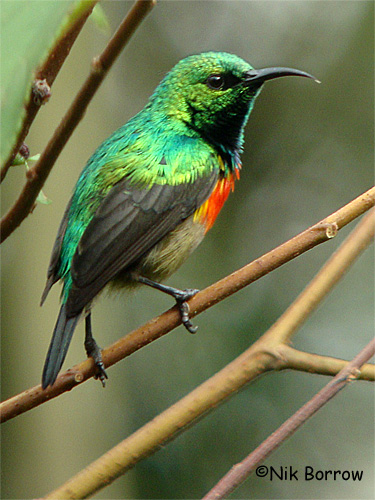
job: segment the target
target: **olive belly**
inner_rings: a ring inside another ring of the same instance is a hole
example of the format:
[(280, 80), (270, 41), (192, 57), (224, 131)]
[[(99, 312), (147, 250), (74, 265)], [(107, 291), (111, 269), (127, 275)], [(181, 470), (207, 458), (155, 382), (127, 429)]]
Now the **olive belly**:
[(155, 281), (163, 281), (177, 270), (181, 266), (202, 240), (205, 234), (205, 227), (192, 215), (166, 236), (134, 264), (121, 271), (109, 284), (110, 288), (116, 288), (129, 287), (138, 285), (136, 278), (137, 274), (143, 276)]

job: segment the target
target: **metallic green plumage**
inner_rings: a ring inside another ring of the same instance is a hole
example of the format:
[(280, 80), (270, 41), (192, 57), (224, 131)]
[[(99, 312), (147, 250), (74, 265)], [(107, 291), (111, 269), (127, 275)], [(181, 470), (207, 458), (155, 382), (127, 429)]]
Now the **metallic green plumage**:
[[(43, 301), (52, 285), (60, 279), (64, 281), (62, 305), (48, 353), (43, 374), (43, 388), (53, 383), (64, 360), (77, 320), (84, 310), (89, 311), (86, 320), (86, 346), (88, 354), (94, 356), (102, 383), (106, 375), (101, 362), (100, 351), (91, 335), (90, 308), (92, 300), (109, 284), (113, 286), (131, 286), (140, 282), (159, 289), (174, 296), (180, 307), (183, 323), (189, 331), (194, 331), (188, 317), (186, 301), (196, 290), (181, 291), (156, 283), (175, 271), (199, 243), (223, 204), (240, 166), (239, 155), (242, 149), (244, 127), (264, 81), (286, 75), (311, 76), (305, 73), (285, 68), (253, 69), (251, 65), (232, 54), (210, 52), (188, 57), (179, 62), (165, 77), (153, 94), (144, 109), (102, 143), (89, 160), (78, 180), (72, 197), (62, 220), (52, 254)], [(206, 212), (207, 204), (199, 211), (206, 200), (213, 208), (209, 221), (193, 215)], [(226, 188), (225, 197), (219, 193), (224, 184)]]
[[(79, 241), (99, 206), (113, 187), (125, 177), (135, 189), (148, 189), (155, 184), (159, 185), (174, 186), (187, 183), (192, 185), (197, 179), (205, 176), (214, 170), (219, 171), (219, 162), (218, 153), (210, 146), (200, 139), (194, 139), (182, 136), (176, 136), (167, 130), (158, 138), (154, 137), (150, 141), (148, 131), (139, 132), (137, 139), (129, 144), (127, 138), (130, 130), (138, 127), (141, 116), (137, 115), (136, 119), (129, 123), (104, 142), (92, 157), (79, 178), (71, 203), (68, 215), (68, 222), (61, 250), (58, 274), (65, 279), (64, 293), (66, 297), (69, 292), (71, 284), (70, 271), (71, 262)], [(164, 147), (152, 147), (152, 144), (160, 142)], [(118, 152), (119, 143), (123, 145), (122, 150)], [(135, 134), (129, 134), (134, 138)]]
[[(219, 153), (227, 157), (226, 168), (230, 171), (238, 160), (238, 153), (242, 147), (244, 126), (251, 110), (254, 96), (259, 92), (259, 88), (247, 93), (241, 86), (233, 93), (230, 88), (218, 98), (212, 99), (212, 92), (205, 83), (211, 73), (229, 72), (238, 80), (253, 67), (235, 55), (212, 52), (186, 58), (179, 62), (171, 72), (167, 74), (144, 109), (126, 124), (113, 133), (95, 152), (88, 162), (77, 183), (71, 203), (66, 230), (61, 249), (57, 274), (64, 279), (64, 301), (71, 287), (70, 265), (80, 239), (98, 207), (111, 188), (125, 176), (137, 187), (146, 188), (154, 184), (175, 185), (194, 182), (199, 177), (212, 170), (220, 168)], [(206, 136), (211, 136), (220, 126), (226, 139), (230, 137), (230, 130), (234, 131), (235, 141), (231, 148), (220, 138), (220, 147), (207, 141)]]

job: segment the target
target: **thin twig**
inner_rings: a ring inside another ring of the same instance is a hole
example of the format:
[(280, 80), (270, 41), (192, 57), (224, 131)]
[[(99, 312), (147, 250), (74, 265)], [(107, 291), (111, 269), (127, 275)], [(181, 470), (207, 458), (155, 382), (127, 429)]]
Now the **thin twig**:
[[(45, 498), (87, 498), (113, 481), (132, 467), (140, 460), (151, 454), (166, 442), (174, 438), (179, 432), (205, 413), (212, 409), (260, 374), (277, 368), (284, 365), (277, 345), (272, 349), (269, 330), (257, 341), (241, 355), (186, 396), (102, 456)], [(372, 356), (367, 348), (366, 357), (362, 354), (340, 371), (340, 377), (335, 377), (334, 382), (330, 384), (282, 426), (279, 434), (273, 435), (266, 441), (264, 446), (256, 455), (252, 454), (251, 461), (258, 457), (263, 459), (311, 415), (315, 412), (346, 384), (349, 376), (357, 378), (361, 375), (358, 368)], [(372, 210), (358, 225), (335, 254), (345, 256), (347, 268), (353, 263), (352, 255), (348, 254), (347, 248), (355, 238), (361, 251), (373, 240), (367, 236), (374, 230), (374, 211)], [(217, 485), (218, 490), (230, 491), (245, 479), (248, 468), (241, 463), (241, 467), (235, 466), (224, 480)], [(315, 306), (314, 288), (320, 290), (319, 280), (313, 280), (309, 286), (310, 290), (309, 297)], [(299, 308), (299, 312), (305, 318), (313, 309)], [(273, 329), (273, 336), (277, 339), (281, 339), (277, 329)], [(215, 499), (218, 491), (215, 491), (206, 498)], [(326, 295), (320, 293), (320, 301)], [(344, 256), (341, 261), (344, 268)], [(330, 282), (331, 288), (335, 282)], [(283, 355), (288, 354), (285, 349)]]
[[(279, 356), (284, 361), (279, 369), (289, 369), (316, 374), (330, 376), (334, 376), (347, 365), (348, 362), (337, 358), (305, 352), (295, 349), (288, 345), (282, 344), (277, 348)], [(367, 364), (362, 366), (359, 379), (374, 382), (375, 380), (375, 365), (371, 364)]]
[[(41, 80), (45, 80), (49, 87), (51, 87), (69, 52), (77, 37), (98, 0), (91, 0), (83, 4), (78, 16), (73, 21), (63, 32), (56, 42), (41, 66), (35, 71), (35, 81)], [(31, 89), (27, 104), (25, 106), (25, 114), (22, 125), (12, 150), (7, 160), (1, 170), (0, 182), (3, 181), (16, 155), (25, 139), (34, 120), (42, 104), (38, 103), (34, 100), (33, 90)]]
[(136, 29), (154, 5), (157, 0), (137, 0), (117, 30), (100, 56), (94, 58), (91, 70), (89, 75), (46, 147), (37, 163), (27, 172), (27, 180), (18, 199), (1, 221), (1, 242), (5, 240), (21, 223), (31, 211), (36, 199), (46, 180), (54, 164), (65, 145), (83, 116), (90, 102), (113, 63)]
[[(336, 232), (375, 204), (375, 188), (372, 188), (330, 216), (244, 267), (219, 281), (199, 293), (189, 301), (191, 314), (196, 315), (285, 263), (316, 245), (329, 239), (333, 227)], [(29, 389), (5, 401), (0, 406), (2, 423), (49, 400), (60, 395), (93, 376), (95, 372), (95, 368), (91, 359), (87, 359), (59, 376), (54, 385), (43, 391), (39, 385)], [(175, 307), (155, 318), (103, 350), (103, 360), (106, 367), (110, 366), (151, 342), (166, 334), (181, 323), (180, 314)]]
[[(273, 353), (270, 347), (269, 337), (266, 333), (248, 349), (237, 358), (178, 402), (162, 413), (80, 472), (59, 488), (44, 498), (87, 498), (112, 482), (143, 458), (150, 455), (166, 442), (171, 440), (183, 429), (207, 412), (222, 402), (260, 374), (276, 368), (278, 364), (279, 354), (276, 348)], [(365, 217), (341, 247), (346, 252), (347, 240), (351, 240), (354, 234), (358, 241), (358, 246), (363, 250), (365, 241), (369, 242), (367, 233), (373, 229), (373, 219), (372, 214)], [(351, 374), (358, 378), (360, 374), (359, 370), (353, 371), (347, 368), (341, 371), (342, 374)], [(335, 392), (337, 385), (341, 383), (336, 379), (331, 393), (325, 392), (326, 402)], [(299, 421), (302, 414), (297, 413), (294, 422), (295, 427)], [(314, 411), (318, 410), (321, 399), (317, 398)], [(347, 257), (347, 267), (354, 261), (351, 257)], [(312, 286), (318, 287), (317, 282), (313, 280)], [(306, 314), (304, 310), (300, 308), (301, 314)], [(292, 424), (286, 427), (290, 431)], [(367, 228), (367, 232), (360, 229)], [(277, 339), (277, 331), (274, 334)], [(313, 292), (310, 296), (312, 301)]]
[(350, 382), (358, 378), (361, 366), (371, 358), (375, 353), (375, 338), (367, 344), (367, 346), (349, 363), (320, 391), (309, 401), (287, 420), (259, 446), (240, 463), (235, 465), (203, 498), (203, 500), (217, 500), (226, 498), (235, 489), (247, 479), (257, 466), (261, 463), (276, 449), (314, 414)]
[[(375, 232), (375, 211), (372, 209), (363, 219), (339, 248), (329, 259), (305, 289), (293, 303), (273, 325), (267, 333), (268, 337), (272, 339), (272, 343), (276, 345), (282, 343), (287, 344), (293, 334), (300, 326), (327, 294), (341, 278), (351, 264), (373, 240)], [(277, 334), (273, 333), (277, 330)]]

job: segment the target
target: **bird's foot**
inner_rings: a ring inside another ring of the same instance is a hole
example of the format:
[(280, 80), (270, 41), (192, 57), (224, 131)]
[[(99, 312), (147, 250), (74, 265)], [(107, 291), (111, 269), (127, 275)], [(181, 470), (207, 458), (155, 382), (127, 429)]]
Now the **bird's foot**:
[(180, 312), (182, 323), (189, 332), (193, 334), (197, 332), (198, 328), (197, 326), (193, 326), (189, 316), (190, 310), (189, 305), (186, 301), (196, 295), (200, 291), (197, 289), (187, 289), (185, 290), (176, 290), (174, 297), (175, 298)]
[(94, 361), (96, 368), (96, 373), (94, 376), (95, 379), (99, 379), (101, 382), (104, 389), (105, 386), (105, 380), (109, 378), (105, 370), (105, 367), (102, 358), (101, 352), (101, 348), (97, 344), (93, 337), (90, 338), (86, 338), (84, 343), (86, 352), (88, 357), (91, 357)]
[(188, 303), (186, 301), (196, 295), (200, 291), (197, 289), (188, 289), (182, 290), (169, 286), (153, 281), (146, 277), (138, 275), (134, 275), (133, 278), (134, 280), (161, 291), (171, 296), (176, 300), (180, 313), (182, 322), (186, 329), (191, 333), (196, 333), (198, 327), (192, 325), (189, 315), (190, 311)]

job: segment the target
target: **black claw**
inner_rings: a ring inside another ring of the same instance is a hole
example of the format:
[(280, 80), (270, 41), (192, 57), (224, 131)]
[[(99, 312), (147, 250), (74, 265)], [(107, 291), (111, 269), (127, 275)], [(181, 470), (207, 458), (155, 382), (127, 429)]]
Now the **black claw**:
[(185, 302), (187, 301), (196, 295), (199, 291), (198, 289), (184, 289), (186, 290), (173, 289), (173, 296), (171, 292), (171, 294), (175, 299), (178, 302)]
[(108, 376), (105, 370), (104, 365), (102, 361), (97, 362), (99, 361), (94, 360), (97, 369), (97, 373), (94, 376), (95, 379), (99, 379), (101, 382), (104, 389), (105, 387), (105, 380), (108, 379)]
[[(189, 304), (186, 302), (179, 299), (175, 299), (177, 300), (177, 305), (178, 305), (181, 316), (182, 323), (189, 332), (193, 334), (197, 332), (198, 328), (197, 326), (193, 326), (193, 324), (191, 323), (189, 315), (190, 311)], [(197, 290), (190, 290), (195, 292), (194, 295), (197, 293)]]
[(94, 376), (95, 379), (100, 379), (101, 382), (104, 388), (105, 386), (105, 380), (109, 378), (105, 370), (104, 364), (102, 360), (101, 350), (94, 339), (90, 339), (89, 341), (85, 341), (85, 347), (87, 356), (92, 358), (95, 364), (96, 368), (96, 373)]
[(152, 287), (170, 295), (175, 298), (181, 315), (181, 319), (183, 324), (187, 330), (191, 333), (195, 333), (199, 327), (194, 327), (191, 322), (189, 316), (189, 306), (186, 301), (196, 295), (200, 291), (197, 289), (189, 289), (181, 290), (176, 288), (161, 284), (143, 276), (138, 276), (132, 277), (137, 281), (146, 285)]
[(189, 305), (186, 301), (196, 295), (200, 291), (197, 289), (186, 289), (181, 291), (180, 297), (176, 298), (177, 303), (180, 311), (182, 323), (189, 332), (193, 334), (197, 332), (199, 326), (194, 326), (190, 320), (190, 309)]
[(177, 298), (176, 296), (176, 300), (186, 301), (190, 299), (194, 296), (199, 292), (199, 289), (187, 289), (183, 290), (180, 290), (180, 294)]
[(92, 335), (91, 324), (91, 314), (86, 315), (86, 335), (84, 344), (87, 356), (93, 358), (96, 368), (96, 373), (94, 376), (95, 379), (100, 379), (103, 387), (105, 387), (105, 380), (108, 378), (102, 358), (101, 349), (96, 342)]

